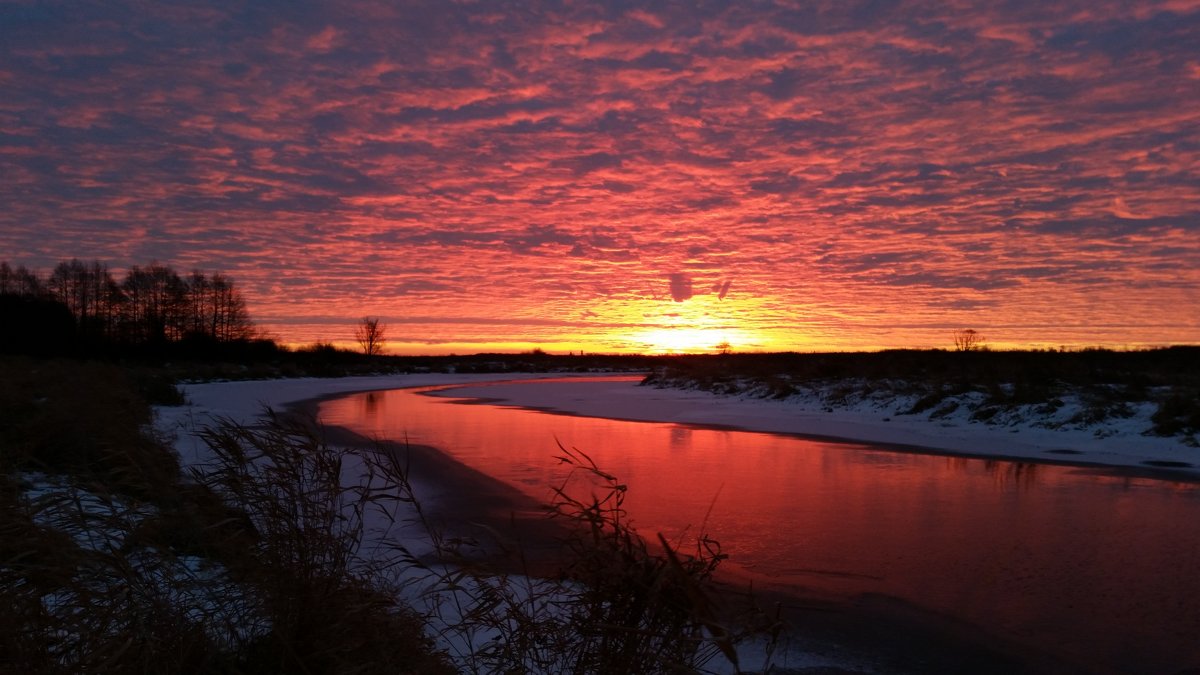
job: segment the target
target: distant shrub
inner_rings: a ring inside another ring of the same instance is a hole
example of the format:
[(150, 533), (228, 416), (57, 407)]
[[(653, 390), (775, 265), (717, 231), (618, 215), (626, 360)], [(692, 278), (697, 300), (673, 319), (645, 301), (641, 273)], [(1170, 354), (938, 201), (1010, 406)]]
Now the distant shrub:
[(1105, 385), (1088, 387), (1084, 389), (1081, 396), (1083, 408), (1067, 422), (1087, 426), (1098, 424), (1109, 420), (1129, 418), (1135, 414), (1134, 410), (1125, 399), (1122, 393), (1123, 387)]
[(796, 387), (785, 377), (774, 376), (770, 376), (764, 379), (764, 384), (766, 388), (766, 392), (769, 397), (775, 399), (785, 399), (797, 393)]
[(959, 409), (960, 405), (958, 402), (950, 401), (932, 411), (929, 415), (931, 419), (939, 419), (950, 415)]
[(991, 405), (978, 408), (971, 414), (970, 418), (972, 421), (989, 422), (995, 418), (997, 414), (1001, 412), (1002, 408), (998, 406)]
[(309, 354), (331, 356), (337, 355), (345, 351), (338, 348), (330, 342), (321, 342), (319, 341), (314, 343), (300, 347), (297, 352), (303, 354)]
[(1187, 391), (1175, 390), (1160, 402), (1158, 408), (1151, 418), (1153, 425), (1152, 433), (1162, 436), (1171, 436), (1183, 433), (1193, 434), (1200, 433), (1200, 391)]
[(913, 403), (912, 406), (901, 414), (919, 414), (935, 407), (949, 395), (949, 392), (939, 388), (923, 396)]
[(1053, 398), (1058, 392), (1051, 379), (1043, 376), (1036, 372), (1023, 372), (1013, 382), (1013, 388), (1011, 392), (1009, 402), (1014, 405), (1021, 405), (1042, 404)]

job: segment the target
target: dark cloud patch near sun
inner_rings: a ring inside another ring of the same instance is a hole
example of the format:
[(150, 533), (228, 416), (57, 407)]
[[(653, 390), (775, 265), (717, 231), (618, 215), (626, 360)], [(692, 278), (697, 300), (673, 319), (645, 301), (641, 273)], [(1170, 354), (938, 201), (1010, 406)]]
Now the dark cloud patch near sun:
[(669, 275), (669, 287), (671, 296), (675, 303), (679, 303), (683, 302), (693, 297), (693, 282), (690, 276), (683, 273), (673, 273)]

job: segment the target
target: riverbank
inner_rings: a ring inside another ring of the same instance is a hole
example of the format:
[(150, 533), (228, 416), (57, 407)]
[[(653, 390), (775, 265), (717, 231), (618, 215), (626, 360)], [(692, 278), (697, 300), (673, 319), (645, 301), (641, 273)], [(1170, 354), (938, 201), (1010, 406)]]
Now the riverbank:
[[(546, 520), (544, 508), (523, 493), (466, 466), (436, 448), (395, 439), (372, 439), (340, 427), (324, 426), (323, 433), (330, 444), (392, 451), (408, 469), (408, 477), (431, 525), (447, 535), (477, 539), (491, 556), (509, 571), (517, 571), (515, 561), (496, 558), (503, 544), (520, 541), (529, 555), (524, 563), (537, 568), (545, 564), (552, 553), (544, 542), (553, 540), (558, 531)], [(156, 408), (156, 429), (170, 437), (184, 467), (203, 465), (212, 459), (198, 432), (221, 419), (249, 426), (268, 410), (316, 416), (320, 402), (361, 391), (448, 384), (472, 384), (496, 379), (497, 375), (447, 374), (393, 375), (334, 378), (303, 378), (183, 384), (179, 387), (187, 401), (184, 406)], [(531, 379), (548, 376), (518, 374), (509, 379)], [(416, 550), (429, 553), (429, 546), (416, 546)]]
[[(527, 406), (588, 414), (589, 406), (600, 406), (595, 416), (634, 418), (653, 414), (686, 424), (707, 424), (731, 399), (708, 394), (637, 387), (638, 378), (627, 376), (600, 383), (585, 383), (561, 377), (556, 381), (484, 384), (497, 376), (423, 375), (331, 380), (285, 380), (187, 385), (182, 387), (191, 405), (179, 410), (161, 409), (166, 416), (174, 416), (179, 431), (217, 415), (251, 423), (265, 405), (277, 409), (292, 407), (311, 410), (323, 399), (366, 390), (433, 385), (463, 385), (445, 393), (453, 397), (467, 394)], [(1032, 664), (1043, 662), (1044, 655), (1020, 655), (1017, 645), (999, 645), (984, 631), (881, 598), (869, 599), (853, 606), (803, 603), (780, 597), (795, 625), (805, 628), (809, 639), (798, 647), (804, 654), (791, 662), (792, 667), (813, 668), (838, 664), (842, 672), (951, 672), (945, 669), (971, 662), (973, 672), (1103, 672), (1056, 667), (1035, 669)], [(496, 524), (520, 495), (429, 448), (416, 448), (421, 470), (413, 470), (419, 494), (431, 495), (428, 506), (441, 517), (451, 513), (461, 524), (491, 517)], [(331, 428), (329, 440), (354, 446), (371, 440)], [(184, 432), (176, 442), (197, 459), (197, 449)], [(749, 407), (770, 401), (744, 401)], [(171, 422), (163, 416), (159, 424)]]
[[(986, 424), (948, 415), (940, 418), (895, 413), (896, 402), (862, 401), (853, 406), (832, 410), (816, 399), (772, 400), (694, 390), (640, 386), (641, 375), (587, 376), (564, 376), (560, 374), (447, 374), (431, 373), (337, 378), (306, 378), (185, 384), (180, 387), (189, 403), (182, 407), (158, 407), (158, 428), (176, 436), (175, 446), (185, 466), (204, 461), (204, 447), (193, 432), (219, 417), (249, 424), (267, 408), (280, 410), (299, 405), (313, 413), (321, 400), (362, 391), (429, 386), (453, 387), (435, 395), (471, 399), (565, 414), (734, 429), (801, 436), (815, 439), (876, 444), (905, 451), (1069, 465), (1106, 467), (1137, 475), (1200, 481), (1200, 449), (1187, 445), (1180, 437), (1147, 436), (1140, 430), (1143, 421), (1138, 417), (1109, 420), (1105, 426), (1040, 427), (1029, 421), (1004, 425)], [(430, 486), (427, 491), (437, 500), (441, 493)], [(352, 444), (365, 440), (346, 438)]]
[[(563, 533), (557, 522), (547, 520), (545, 510), (528, 496), (457, 461), (445, 453), (428, 446), (373, 439), (337, 426), (324, 426), (324, 439), (331, 444), (395, 452), (407, 466), (409, 478), (431, 526), (447, 537), (473, 537), (483, 544), (490, 568), (512, 574), (557, 576), (556, 563), (561, 561)], [(361, 391), (458, 383), (470, 384), (496, 376), (432, 375), (421, 376), (221, 382), (181, 385), (188, 403), (181, 407), (159, 407), (157, 429), (172, 436), (184, 465), (200, 465), (209, 461), (208, 452), (196, 434), (206, 426), (224, 420), (252, 426), (267, 409), (305, 414), (315, 413), (323, 401)], [(791, 673), (902, 673), (906, 671), (859, 667), (862, 659), (847, 655), (845, 646), (831, 647), (808, 641), (804, 653), (792, 649), (785, 660)], [(395, 530), (405, 537), (404, 546), (433, 562), (435, 557), (422, 527), (400, 528)], [(765, 651), (750, 645), (742, 663), (761, 662)], [(498, 540), (519, 547), (510, 549), (494, 546)], [(400, 518), (416, 518), (416, 513), (399, 514)], [(478, 552), (473, 545), (466, 552)], [(539, 376), (517, 376), (531, 379)]]
[(863, 399), (840, 408), (831, 408), (820, 395), (777, 400), (688, 389), (639, 386), (640, 377), (613, 377), (603, 383), (549, 380), (528, 387), (514, 382), (457, 386), (437, 395), (481, 399), (503, 404), (574, 415), (725, 428), (800, 436), (814, 439), (875, 444), (898, 450), (994, 459), (1115, 468), (1132, 474), (1188, 480), (1200, 480), (1200, 448), (1189, 446), (1183, 438), (1147, 435), (1143, 431), (1149, 410), (1088, 424), (1045, 426), (1030, 418), (995, 425), (972, 420), (963, 413), (932, 417), (902, 412), (913, 405), (909, 400)]

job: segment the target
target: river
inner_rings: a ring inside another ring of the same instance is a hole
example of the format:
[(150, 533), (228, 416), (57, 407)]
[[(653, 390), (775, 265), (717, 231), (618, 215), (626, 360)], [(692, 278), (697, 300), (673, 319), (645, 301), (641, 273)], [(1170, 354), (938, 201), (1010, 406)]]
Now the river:
[[(773, 588), (803, 596), (848, 601), (875, 596), (892, 598), (985, 630), (1002, 641), (1030, 646), (1094, 673), (1176, 673), (1200, 662), (1200, 485), (1077, 467), (955, 457), (736, 430), (571, 416), (456, 399), (443, 386), (356, 394), (321, 404), (321, 420), (367, 435), (435, 446), (464, 463), (543, 500), (565, 477), (556, 444), (580, 449), (629, 486), (626, 505), (638, 531), (684, 541), (702, 531), (721, 543), (731, 570)], [(554, 387), (554, 382), (534, 382), (527, 386)]]

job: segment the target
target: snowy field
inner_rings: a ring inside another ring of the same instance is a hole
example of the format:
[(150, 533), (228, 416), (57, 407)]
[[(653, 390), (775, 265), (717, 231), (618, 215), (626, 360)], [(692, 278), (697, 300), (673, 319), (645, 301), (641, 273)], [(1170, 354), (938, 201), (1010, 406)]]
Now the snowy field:
[(970, 406), (964, 403), (945, 415), (901, 414), (912, 408), (913, 400), (901, 397), (851, 399), (831, 406), (829, 392), (815, 392), (778, 401), (751, 396), (720, 395), (702, 391), (657, 388), (626, 381), (599, 383), (540, 383), (535, 386), (515, 383), (463, 387), (447, 391), (446, 395), (499, 399), (508, 404), (590, 416), (673, 423), (725, 426), (754, 431), (791, 434), (930, 450), (945, 453), (1039, 461), (1070, 462), (1142, 469), (1167, 467), (1182, 476), (1200, 477), (1200, 448), (1190, 447), (1179, 437), (1167, 438), (1142, 434), (1150, 425), (1153, 403), (1133, 408), (1130, 416), (1089, 423), (1070, 423), (1081, 405), (1068, 397), (1063, 406), (1049, 414), (1039, 414), (1032, 410), (1016, 411), (987, 423), (970, 420)]
[[(507, 383), (487, 386), (489, 396), (493, 386), (520, 388), (510, 382), (514, 380), (562, 379), (558, 374), (424, 374), (328, 379), (306, 378), (257, 381), (218, 382), (180, 385), (187, 402), (184, 406), (156, 408), (156, 428), (174, 438), (174, 444), (185, 466), (202, 465), (211, 459), (197, 433), (218, 420), (226, 419), (242, 424), (253, 424), (267, 409), (280, 410), (302, 401), (339, 394), (395, 388), (446, 385), (473, 386), (502, 379)], [(771, 663), (798, 673), (807, 670), (848, 673), (888, 673), (875, 665), (872, 658), (846, 652), (845, 648), (792, 640), (775, 652)], [(410, 601), (428, 611), (435, 627), (448, 618), (453, 620), (457, 601), (442, 593), (431, 606), (430, 593), (423, 585), (422, 574), (415, 573)], [(457, 659), (482, 645), (491, 635), (485, 633), (476, 635), (439, 635), (438, 643)], [(400, 535), (408, 549), (419, 555), (433, 551), (420, 528), (397, 524), (388, 526), (392, 535)], [(766, 657), (765, 646), (751, 642), (739, 645), (738, 652), (743, 667), (761, 667)], [(415, 494), (429, 494), (438, 492), (419, 477), (411, 477)], [(523, 584), (533, 587), (538, 581), (511, 576), (508, 582), (519, 596)], [(730, 664), (712, 663), (713, 673), (734, 672)], [(581, 384), (585, 392), (589, 386), (582, 383), (565, 383), (573, 393)], [(606, 391), (610, 384), (600, 383), (589, 385)], [(545, 401), (535, 397), (530, 403), (540, 405)], [(545, 391), (537, 388), (536, 395), (543, 396)], [(627, 382), (624, 387), (634, 387), (635, 382)], [(438, 504), (424, 503), (436, 510)]]
[[(205, 462), (206, 453), (195, 433), (220, 417), (251, 424), (267, 408), (278, 410), (305, 400), (364, 391), (423, 386), (453, 386), (439, 395), (485, 399), (503, 404), (589, 416), (684, 424), (708, 425), (872, 443), (967, 456), (1002, 457), (1023, 460), (1082, 463), (1144, 470), (1172, 463), (1171, 473), (1191, 479), (1200, 477), (1200, 449), (1187, 446), (1181, 439), (1143, 435), (1149, 425), (1150, 405), (1128, 416), (1089, 424), (1069, 423), (1076, 403), (1067, 398), (1055, 415), (1012, 414), (991, 424), (971, 420), (965, 403), (960, 411), (937, 416), (897, 414), (912, 407), (912, 401), (889, 398), (842, 400), (838, 408), (830, 406), (830, 392), (816, 392), (775, 401), (748, 395), (720, 395), (702, 391), (639, 386), (640, 376), (615, 376), (588, 382), (559, 374), (420, 374), (326, 379), (315, 378), (187, 384), (180, 386), (188, 402), (185, 406), (157, 409), (157, 428), (174, 436), (176, 446), (185, 465)], [(823, 645), (792, 645), (776, 656), (776, 664), (796, 669), (836, 668), (835, 672), (889, 672), (870, 658)], [(752, 663), (761, 655), (754, 645), (746, 645), (742, 656)], [(460, 654), (470, 648), (453, 640), (442, 646)], [(414, 477), (418, 492), (424, 492), (421, 477)], [(417, 551), (425, 548), (416, 541), (409, 542)]]
[[(176, 408), (158, 408), (159, 429), (176, 433), (176, 446), (186, 464), (194, 459), (201, 444), (188, 432), (220, 416), (249, 423), (267, 407), (278, 409), (303, 400), (342, 393), (430, 385), (464, 385), (445, 392), (447, 396), (498, 399), (508, 405), (546, 409), (580, 415), (634, 420), (733, 427), (754, 431), (792, 434), (931, 450), (936, 452), (1038, 461), (1065, 462), (1145, 469), (1168, 469), (1182, 476), (1200, 477), (1200, 449), (1186, 445), (1181, 438), (1144, 435), (1154, 408), (1150, 403), (1134, 409), (1129, 417), (1113, 418), (1090, 424), (1068, 424), (1077, 404), (1069, 401), (1052, 415), (1016, 415), (986, 423), (970, 420), (967, 404), (941, 416), (899, 414), (913, 405), (909, 400), (863, 398), (832, 408), (820, 393), (780, 401), (747, 396), (720, 395), (699, 391), (638, 386), (637, 378), (600, 382), (572, 382), (558, 374), (418, 374), (324, 379), (312, 378), (191, 384), (181, 386), (189, 404)], [(550, 378), (554, 382), (512, 382)]]
[(187, 403), (181, 407), (156, 407), (156, 426), (161, 431), (175, 436), (175, 446), (184, 464), (192, 464), (204, 457), (203, 443), (193, 434), (221, 417), (242, 424), (250, 424), (267, 409), (281, 411), (289, 405), (310, 399), (345, 393), (432, 385), (469, 384), (488, 381), (548, 377), (544, 374), (530, 375), (419, 374), (329, 378), (303, 378), (215, 382), (179, 385)]

